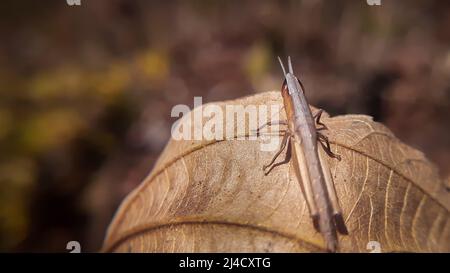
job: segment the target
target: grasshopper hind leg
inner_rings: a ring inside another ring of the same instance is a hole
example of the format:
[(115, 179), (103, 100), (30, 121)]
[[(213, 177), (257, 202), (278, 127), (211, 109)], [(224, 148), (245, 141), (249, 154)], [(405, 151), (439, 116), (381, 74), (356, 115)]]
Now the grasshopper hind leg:
[(336, 228), (339, 233), (343, 235), (348, 235), (349, 233), (347, 228), (341, 211), (337, 211), (339, 212), (334, 212), (333, 218), (334, 218)]
[[(339, 203), (338, 199), (327, 161), (326, 161), (324, 153), (328, 154), (332, 151), (329, 150), (329, 143), (326, 145), (319, 141), (322, 145), (321, 144), (322, 148), (319, 152), (319, 158), (321, 162), (322, 170), (324, 176), (328, 194), (331, 202), (333, 217), (334, 222), (337, 230), (340, 234), (344, 235), (348, 235), (348, 232)], [(340, 155), (339, 158), (340, 160)]]

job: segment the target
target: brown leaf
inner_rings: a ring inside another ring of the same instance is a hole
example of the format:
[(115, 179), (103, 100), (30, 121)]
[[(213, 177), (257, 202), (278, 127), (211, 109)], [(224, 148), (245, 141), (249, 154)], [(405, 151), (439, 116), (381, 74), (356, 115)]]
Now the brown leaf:
[[(276, 168), (266, 177), (261, 167), (270, 160), (274, 152), (260, 152), (260, 140), (190, 141), (176, 141), (171, 139), (148, 177), (123, 202), (109, 228), (103, 250), (115, 252), (310, 252), (325, 251), (322, 236), (314, 230), (299, 184), (294, 175), (291, 164), (285, 164)], [(323, 121), (329, 129), (326, 133), (332, 145), (332, 150), (341, 155), (342, 161), (329, 158), (328, 162), (350, 234), (339, 238), (340, 250), (344, 252), (369, 252), (366, 245), (371, 241), (379, 241), (382, 252), (450, 252), (450, 197), (434, 166), (418, 151), (402, 143), (383, 125), (364, 115), (348, 115), (329, 118), (324, 114)], [(282, 104), (279, 92), (268, 92), (236, 100), (218, 103), (222, 108), (226, 104)]]

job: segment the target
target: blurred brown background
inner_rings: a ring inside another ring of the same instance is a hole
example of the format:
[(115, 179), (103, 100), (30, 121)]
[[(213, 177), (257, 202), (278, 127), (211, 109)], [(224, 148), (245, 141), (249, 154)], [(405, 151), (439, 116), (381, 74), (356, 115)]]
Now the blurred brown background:
[(80, 241), (83, 251), (97, 251), (101, 245), (106, 228), (120, 202), (147, 174), (170, 136), (170, 128), (175, 119), (170, 117), (170, 109), (177, 104), (193, 105), (193, 96), (203, 96), (204, 102), (234, 98), (280, 88), (282, 75), (275, 56), (292, 56), (295, 70), (302, 78), (311, 104), (323, 108), (331, 114), (360, 113), (367, 114), (384, 123), (403, 141), (421, 150), (438, 166), (443, 177), (450, 174), (450, 128), (448, 120), (450, 112), (450, 1), (382, 0), (382, 6), (368, 6), (365, 0), (341, 1), (310, 0), (294, 1), (199, 1), (81, 0), (81, 6), (68, 6), (64, 0), (42, 1), (6, 0), (0, 5), (0, 251), (65, 252), (66, 242), (73, 240)]

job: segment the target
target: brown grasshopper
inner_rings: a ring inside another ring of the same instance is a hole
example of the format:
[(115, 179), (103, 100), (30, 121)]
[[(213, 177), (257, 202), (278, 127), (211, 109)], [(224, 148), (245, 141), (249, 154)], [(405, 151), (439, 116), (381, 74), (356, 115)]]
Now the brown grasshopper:
[[(269, 122), (258, 128), (258, 134), (261, 129), (268, 125), (278, 124), (287, 126), (287, 130), (280, 131), (284, 134), (280, 148), (271, 161), (271, 162), (262, 168), (267, 176), (274, 167), (289, 162), (292, 157), (295, 174), (299, 182), (306, 200), (315, 229), (322, 234), (326, 244), (327, 249), (332, 252), (336, 251), (338, 247), (337, 231), (341, 234), (347, 235), (348, 233), (342, 214), (329, 170), (325, 168), (321, 163), (320, 154), (318, 150), (318, 143), (320, 143), (324, 151), (330, 156), (340, 160), (340, 156), (335, 154), (331, 151), (327, 136), (322, 135), (320, 131), (327, 129), (325, 125), (319, 121), (323, 110), (320, 110), (313, 116), (305, 96), (305, 90), (301, 82), (293, 73), (292, 64), (289, 56), (287, 73), (280, 58), (278, 58), (284, 74), (285, 79), (282, 85), (281, 91), (285, 110), (287, 116), (287, 120), (275, 122)], [(288, 148), (286, 155), (286, 159), (282, 162), (274, 164), (276, 159), (287, 146)], [(320, 126), (316, 128), (316, 124)]]

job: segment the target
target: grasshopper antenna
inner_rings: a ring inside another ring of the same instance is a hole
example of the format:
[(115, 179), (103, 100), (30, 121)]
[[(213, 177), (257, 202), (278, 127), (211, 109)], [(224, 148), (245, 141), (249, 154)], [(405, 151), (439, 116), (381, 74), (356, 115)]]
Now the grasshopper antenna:
[(292, 64), (290, 56), (288, 56), (288, 61), (289, 73), (294, 74), (293, 71)]
[(283, 71), (284, 76), (286, 77), (286, 71), (282, 62), (281, 58), (278, 56), (278, 60)]

